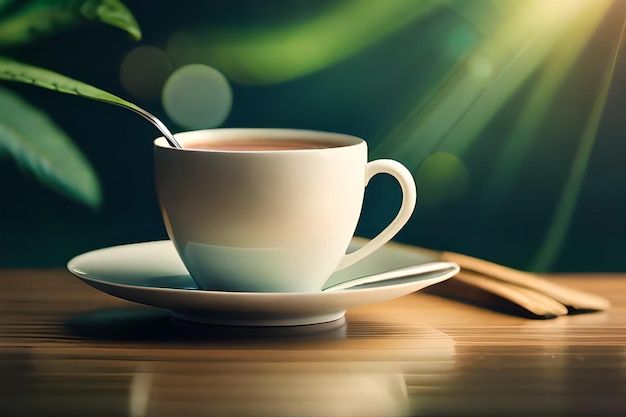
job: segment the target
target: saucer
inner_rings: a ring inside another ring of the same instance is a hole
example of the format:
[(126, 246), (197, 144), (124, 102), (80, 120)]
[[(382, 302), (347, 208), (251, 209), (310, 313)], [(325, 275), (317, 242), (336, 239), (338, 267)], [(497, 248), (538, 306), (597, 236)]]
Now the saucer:
[[(87, 252), (70, 260), (67, 266), (70, 272), (89, 285), (108, 294), (131, 301), (170, 310), (175, 318), (199, 323), (244, 326), (290, 326), (322, 323), (342, 319), (347, 309), (360, 305), (384, 301), (403, 296), (450, 278), (456, 271), (447, 270), (408, 280), (395, 280), (376, 285), (371, 284), (338, 291), (307, 293), (262, 293), (211, 291), (200, 290), (192, 279), (178, 255), (171, 241), (166, 240), (116, 246)], [(390, 242), (357, 264), (335, 273), (330, 277), (325, 286), (365, 276), (369, 276), (400, 268), (436, 260), (409, 246)], [(361, 238), (353, 238), (349, 252), (365, 244), (368, 240)]]

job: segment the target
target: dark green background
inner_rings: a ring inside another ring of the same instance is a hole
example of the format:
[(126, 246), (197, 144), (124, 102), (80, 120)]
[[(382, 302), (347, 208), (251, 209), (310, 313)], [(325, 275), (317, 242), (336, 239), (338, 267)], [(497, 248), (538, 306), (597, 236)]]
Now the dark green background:
[[(88, 250), (118, 244), (166, 238), (154, 192), (152, 166), (152, 139), (159, 135), (148, 122), (120, 108), (22, 85), (8, 86), (47, 112), (73, 139), (96, 168), (103, 185), (104, 201), (100, 210), (92, 210), (48, 190), (9, 160), (0, 160), (0, 266), (63, 266), (71, 257)], [(547, 121), (523, 165), (522, 172), (504, 208), (486, 218), (483, 214), (478, 191), (487, 179), (486, 163), (497, 157), (498, 144), (507, 139), (507, 128), (514, 120), (525, 92), (524, 88), (495, 115), (465, 159), (470, 175), (469, 191), (460, 199), (436, 206), (421, 200), (411, 221), (394, 240), (422, 246), (463, 252), (525, 269), (543, 240), (576, 150), (577, 140), (561, 140), (580, 133), (596, 83), (593, 78), (601, 69), (592, 66), (607, 34), (600, 28), (578, 60), (554, 105), (565, 108)], [(275, 85), (244, 86), (233, 83), (234, 105), (223, 127), (291, 127), (336, 131), (362, 136), (374, 148), (400, 121), (420, 94), (425, 94), (447, 63), (440, 51), (442, 36), (450, 27), (464, 24), (457, 14), (445, 10), (398, 31), (344, 61), (303, 78)], [(133, 1), (125, 1), (136, 17), (145, 36), (139, 44), (120, 31), (105, 26), (87, 26), (10, 52), (13, 57), (63, 73), (130, 99), (164, 119), (175, 130), (182, 130), (166, 118), (159, 101), (142, 101), (129, 96), (119, 82), (119, 67), (125, 55), (139, 45), (162, 46), (171, 32), (201, 25), (228, 24), (234, 27), (290, 19), (301, 19), (324, 8), (330, 1)], [(626, 271), (626, 226), (622, 215), (626, 211), (624, 157), (626, 57), (622, 52), (619, 57), (614, 78), (574, 216), (563, 247), (552, 269), (556, 271)], [(356, 233), (371, 237), (394, 216), (399, 197), (393, 181), (377, 177), (368, 189), (363, 218)], [(613, 13), (624, 13), (624, 7), (617, 2)]]

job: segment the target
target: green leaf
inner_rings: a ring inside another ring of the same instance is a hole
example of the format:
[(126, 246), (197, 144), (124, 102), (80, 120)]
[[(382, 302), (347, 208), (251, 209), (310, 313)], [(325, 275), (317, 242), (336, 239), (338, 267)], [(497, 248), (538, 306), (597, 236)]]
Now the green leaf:
[(142, 35), (137, 22), (133, 15), (125, 5), (118, 0), (88, 0), (82, 2), (81, 12), (83, 16), (89, 19), (97, 19), (105, 23), (123, 30), (130, 34), (136, 40), (140, 40)]
[(167, 138), (170, 143), (176, 143), (170, 131), (163, 123), (150, 113), (138, 106), (132, 103), (105, 91), (87, 84), (48, 70), (22, 63), (0, 56), (0, 80), (16, 81), (31, 84), (63, 93), (79, 96), (120, 106), (133, 111), (149, 121)]
[(9, 153), (22, 168), (28, 171), (41, 181), (55, 190), (69, 197), (93, 207), (98, 207), (101, 202), (101, 192), (98, 180), (89, 163), (64, 132), (44, 113), (8, 90), (0, 87), (0, 107), (2, 111), (0, 122), (0, 148)]
[(31, 84), (59, 92), (83, 97), (133, 109), (141, 112), (141, 108), (134, 104), (105, 91), (85, 83), (57, 73), (49, 70), (37, 67), (0, 56), (0, 79)]
[(41, 37), (74, 27), (85, 21), (98, 21), (124, 30), (137, 40), (141, 39), (141, 32), (133, 15), (125, 5), (120, 0), (32, 0), (0, 21), (0, 48), (29, 42)]

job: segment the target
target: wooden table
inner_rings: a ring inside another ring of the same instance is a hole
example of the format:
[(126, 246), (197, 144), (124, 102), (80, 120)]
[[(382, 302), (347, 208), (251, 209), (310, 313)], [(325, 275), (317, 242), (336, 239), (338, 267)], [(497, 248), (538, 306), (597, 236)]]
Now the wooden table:
[(502, 314), (421, 293), (348, 311), (346, 321), (288, 331), (239, 329), (189, 325), (170, 319), (168, 312), (119, 300), (92, 289), (63, 270), (0, 270), (0, 416), (261, 416), (611, 416), (626, 415), (626, 275), (576, 275), (552, 279), (608, 297), (614, 305), (608, 312), (563, 317), (555, 320), (537, 321)]

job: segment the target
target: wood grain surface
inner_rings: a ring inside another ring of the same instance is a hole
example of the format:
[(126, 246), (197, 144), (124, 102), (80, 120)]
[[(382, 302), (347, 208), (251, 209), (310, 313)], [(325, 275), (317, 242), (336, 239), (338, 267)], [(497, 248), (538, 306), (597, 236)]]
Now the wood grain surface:
[(191, 325), (171, 319), (168, 312), (116, 299), (92, 289), (63, 270), (0, 270), (0, 416), (420, 416), (626, 416), (626, 275), (576, 275), (548, 277), (555, 282), (601, 295), (611, 301), (611, 309), (596, 313), (564, 316), (551, 320), (530, 320), (422, 292), (349, 310), (344, 321), (290, 329), (244, 329)]

